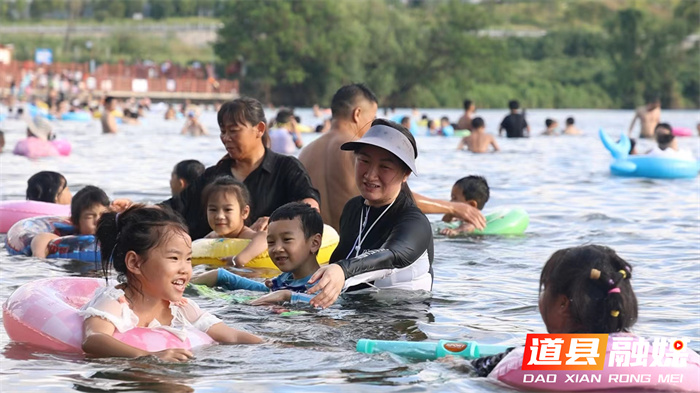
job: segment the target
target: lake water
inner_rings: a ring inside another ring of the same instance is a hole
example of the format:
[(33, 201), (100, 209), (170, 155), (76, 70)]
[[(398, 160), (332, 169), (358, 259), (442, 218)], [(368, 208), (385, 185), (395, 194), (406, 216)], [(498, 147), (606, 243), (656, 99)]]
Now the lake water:
[[(700, 350), (700, 180), (652, 180), (612, 177), (609, 172), (610, 156), (597, 138), (598, 127), (615, 134), (628, 128), (632, 111), (528, 110), (528, 119), (539, 134), (546, 117), (556, 118), (561, 125), (572, 114), (587, 135), (580, 137), (536, 137), (520, 140), (498, 139), (502, 153), (479, 155), (456, 151), (457, 138), (418, 137), (420, 177), (410, 177), (410, 187), (425, 195), (447, 199), (454, 181), (469, 174), (484, 174), (492, 190), (484, 212), (503, 206), (523, 207), (532, 220), (525, 236), (435, 240), (434, 289), (431, 297), (386, 292), (350, 297), (340, 305), (291, 317), (282, 317), (269, 309), (200, 298), (198, 302), (235, 326), (265, 337), (269, 343), (258, 346), (218, 346), (196, 350), (196, 359), (184, 364), (165, 364), (152, 360), (99, 359), (94, 361), (11, 343), (4, 329), (0, 327), (0, 391), (155, 391), (170, 392), (243, 390), (252, 392), (307, 391), (508, 391), (483, 379), (470, 378), (457, 364), (446, 362), (411, 362), (389, 354), (369, 355), (354, 352), (357, 339), (425, 340), (456, 339), (521, 346), (528, 332), (546, 332), (537, 308), (539, 270), (556, 249), (590, 243), (609, 245), (635, 267), (633, 285), (639, 301), (639, 320), (633, 331), (644, 336), (689, 337), (693, 349)], [(205, 112), (202, 119), (213, 135), (199, 138), (178, 135), (183, 121), (165, 122), (160, 114), (151, 113), (141, 126), (121, 126), (119, 135), (102, 135), (98, 122), (86, 123), (55, 122), (60, 137), (72, 141), (72, 156), (31, 161), (8, 153), (23, 134), (22, 124), (12, 120), (1, 124), (7, 143), (5, 153), (0, 155), (0, 199), (23, 199), (28, 176), (45, 169), (64, 173), (73, 192), (90, 183), (102, 187), (112, 198), (125, 197), (138, 201), (158, 202), (169, 197), (169, 178), (173, 165), (183, 159), (197, 158), (209, 167), (225, 154), (218, 138), (214, 112)], [(41, 277), (95, 275), (81, 263), (53, 262), (7, 255), (1, 234), (0, 298), (2, 302), (20, 285)], [(696, 111), (663, 111), (662, 120), (693, 129), (700, 119)], [(477, 113), (485, 118), (488, 130), (492, 133), (506, 111), (492, 110)], [(700, 154), (698, 137), (680, 138), (680, 146)], [(433, 118), (446, 114), (455, 122), (459, 116), (458, 110), (426, 110)], [(308, 110), (298, 110), (304, 124), (317, 125)], [(306, 144), (317, 136), (305, 134)], [(642, 150), (652, 142), (641, 141)]]

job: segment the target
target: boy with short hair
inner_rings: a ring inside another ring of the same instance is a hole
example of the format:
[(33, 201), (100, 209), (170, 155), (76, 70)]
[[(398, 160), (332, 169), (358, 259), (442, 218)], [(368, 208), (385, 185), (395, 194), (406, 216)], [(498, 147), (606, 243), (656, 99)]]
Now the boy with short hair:
[(578, 129), (575, 125), (575, 121), (573, 117), (568, 117), (566, 120), (566, 126), (562, 134), (565, 135), (583, 135), (582, 131)]
[[(70, 219), (78, 235), (95, 235), (96, 231), (97, 223), (102, 214), (108, 210), (110, 206), (110, 201), (105, 192), (101, 189), (92, 185), (88, 185), (76, 193), (71, 200), (71, 215)], [(35, 236), (32, 240), (31, 244), (32, 256), (40, 258), (45, 258), (48, 254), (48, 246), (51, 241), (59, 237), (54, 233), (42, 233)]]
[(303, 294), (311, 286), (307, 284), (310, 278), (320, 267), (317, 260), (317, 255), (321, 245), (323, 230), (323, 222), (319, 212), (306, 203), (296, 202), (290, 202), (276, 209), (270, 216), (267, 238), (269, 255), (274, 264), (283, 272), (274, 278), (263, 283), (242, 277), (221, 268), (209, 271), (192, 279), (191, 284), (202, 284), (210, 287), (219, 286), (230, 290), (243, 289), (262, 292), (273, 291), (250, 304), (258, 305), (288, 301), (308, 301), (312, 296)]
[(558, 122), (555, 120), (548, 118), (545, 120), (545, 124), (546, 128), (541, 135), (549, 136), (556, 135), (557, 135), (556, 130), (558, 126)]
[(470, 135), (463, 138), (458, 145), (457, 149), (462, 150), (465, 146), (470, 151), (474, 153), (487, 153), (489, 145), (493, 147), (493, 152), (499, 151), (498, 144), (493, 136), (485, 132), (485, 123), (481, 117), (477, 117), (472, 120), (472, 132)]
[[(482, 211), (490, 196), (490, 189), (485, 178), (481, 176), (472, 175), (459, 179), (453, 186), (451, 192), (451, 201), (466, 203)], [(440, 230), (440, 234), (446, 235), (451, 237), (474, 231), (475, 226), (467, 222), (463, 222), (457, 229), (447, 228)], [(454, 221), (454, 217), (450, 215), (446, 215), (442, 218), (444, 222), (450, 222)]]

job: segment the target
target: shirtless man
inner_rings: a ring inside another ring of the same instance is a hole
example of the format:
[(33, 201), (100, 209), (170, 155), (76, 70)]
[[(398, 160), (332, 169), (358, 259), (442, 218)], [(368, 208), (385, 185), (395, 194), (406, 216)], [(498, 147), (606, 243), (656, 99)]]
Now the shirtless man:
[(109, 96), (105, 98), (103, 112), (101, 117), (101, 121), (103, 133), (117, 133), (116, 119), (112, 113), (113, 110), (116, 109), (116, 101), (114, 97)]
[(472, 131), (472, 118), (475, 111), (475, 106), (471, 100), (466, 99), (463, 104), (465, 112), (459, 119), (457, 123), (457, 130), (464, 130), (466, 129)]
[[(358, 139), (364, 135), (375, 118), (378, 106), (376, 97), (370, 89), (361, 84), (352, 84), (340, 88), (333, 97), (331, 107), (332, 112), (331, 129), (304, 148), (299, 155), (299, 159), (305, 167), (315, 188), (319, 191), (321, 198), (321, 212), (324, 222), (338, 230), (339, 220), (346, 202), (359, 194), (355, 184), (354, 163), (354, 153), (340, 150), (340, 146), (346, 142)], [(432, 199), (414, 193), (413, 195), (419, 208), (426, 214), (447, 214), (472, 223), (478, 228), (484, 228), (485, 219), (478, 209), (466, 204)]]
[(493, 152), (499, 151), (499, 148), (494, 137), (492, 135), (485, 133), (485, 126), (484, 121), (481, 117), (477, 117), (472, 120), (472, 133), (468, 136), (463, 138), (460, 142), (457, 149), (461, 150), (466, 146), (468, 150), (474, 153), (487, 153), (490, 144), (493, 148)]
[(628, 133), (631, 136), (635, 124), (638, 118), (641, 126), (640, 133), (640, 138), (654, 138), (654, 131), (660, 120), (661, 110), (660, 98), (655, 98), (645, 105), (637, 108), (635, 112), (635, 115), (630, 125)]

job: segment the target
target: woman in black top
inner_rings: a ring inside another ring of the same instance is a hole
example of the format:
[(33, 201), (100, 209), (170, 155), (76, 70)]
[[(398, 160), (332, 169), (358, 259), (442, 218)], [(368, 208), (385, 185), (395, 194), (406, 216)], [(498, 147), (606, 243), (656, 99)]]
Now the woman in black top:
[(304, 167), (296, 158), (278, 154), (266, 148), (263, 140), (267, 126), (264, 112), (259, 101), (251, 98), (240, 98), (223, 104), (216, 117), (221, 131), (220, 138), (228, 154), (215, 165), (206, 169), (200, 177), (180, 194), (164, 202), (182, 215), (185, 219), (193, 240), (204, 237), (211, 231), (201, 199), (201, 193), (205, 186), (220, 176), (231, 176), (244, 183), (251, 195), (251, 212), (245, 224), (256, 230), (266, 230), (269, 216), (276, 208), (289, 202), (298, 201), (304, 202), (318, 209), (320, 197), (317, 190), (312, 187), (311, 181)]
[(347, 202), (340, 219), (340, 241), (331, 258), (332, 263), (319, 269), (311, 278), (310, 283), (317, 283), (308, 291), (312, 293), (321, 292), (310, 301), (313, 306), (328, 307), (336, 300), (342, 289), (354, 290), (368, 287), (431, 291), (432, 287), (433, 236), (429, 221), (416, 206), (406, 184), (409, 175), (415, 172), (415, 159), (417, 155), (415, 140), (408, 130), (398, 124), (378, 118), (363, 137), (357, 141), (343, 144), (340, 149), (355, 151), (355, 181), (361, 195)]

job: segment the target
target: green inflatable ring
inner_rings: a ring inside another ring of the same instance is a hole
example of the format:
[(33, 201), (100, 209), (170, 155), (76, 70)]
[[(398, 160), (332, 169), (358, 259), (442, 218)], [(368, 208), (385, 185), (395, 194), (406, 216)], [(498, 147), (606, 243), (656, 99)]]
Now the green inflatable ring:
[(471, 131), (467, 130), (457, 130), (454, 132), (454, 136), (459, 137), (466, 137), (471, 135)]
[[(516, 208), (514, 209), (500, 209), (485, 216), (487, 222), (485, 230), (475, 230), (467, 235), (519, 235), (523, 234), (529, 224), (529, 215), (524, 209)], [(461, 224), (461, 221), (456, 221), (449, 223), (439, 222), (436, 226), (436, 233), (445, 228), (457, 229)]]

